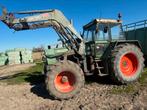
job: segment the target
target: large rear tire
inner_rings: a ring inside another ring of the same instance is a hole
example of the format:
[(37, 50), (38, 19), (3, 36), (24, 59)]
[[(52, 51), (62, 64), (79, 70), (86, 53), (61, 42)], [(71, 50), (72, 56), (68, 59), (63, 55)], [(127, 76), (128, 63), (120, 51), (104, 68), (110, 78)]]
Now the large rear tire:
[(68, 99), (74, 97), (81, 89), (84, 85), (85, 81), (84, 76), (84, 74), (81, 68), (76, 64), (70, 61), (63, 61), (65, 62), (60, 62), (56, 64), (57, 65), (51, 67), (49, 72), (47, 74), (46, 83), (46, 87), (50, 95), (54, 97), (56, 99)]
[(136, 46), (132, 44), (121, 44), (123, 45), (119, 45), (112, 51), (111, 66), (111, 75), (113, 80), (118, 82), (119, 83), (125, 84), (130, 83), (136, 81), (140, 77), (144, 67), (144, 60), (143, 55), (140, 49)]

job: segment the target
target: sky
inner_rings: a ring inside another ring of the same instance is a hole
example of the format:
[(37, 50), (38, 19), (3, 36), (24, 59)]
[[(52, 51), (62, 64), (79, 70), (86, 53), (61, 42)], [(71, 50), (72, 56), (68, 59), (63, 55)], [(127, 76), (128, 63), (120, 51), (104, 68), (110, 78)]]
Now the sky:
[[(138, 21), (147, 19), (147, 0), (0, 0), (0, 4), (8, 8), (9, 11), (21, 11), (36, 10), (53, 9), (57, 9), (61, 10), (68, 19), (72, 19), (74, 22), (74, 26), (77, 31), (78, 32), (82, 32), (82, 26), (86, 24), (92, 20), (92, 19), (99, 18), (106, 18), (117, 19), (117, 14), (121, 12), (122, 16), (123, 24), (126, 24)], [(14, 30), (10, 30), (7, 26), (0, 22), (0, 52), (4, 51), (8, 49), (17, 48), (30, 48), (37, 47), (42, 45), (46, 46), (50, 44), (55, 44), (57, 41), (58, 37), (54, 30), (51, 28), (45, 28), (37, 30), (31, 30), (18, 32), (14, 32)]]

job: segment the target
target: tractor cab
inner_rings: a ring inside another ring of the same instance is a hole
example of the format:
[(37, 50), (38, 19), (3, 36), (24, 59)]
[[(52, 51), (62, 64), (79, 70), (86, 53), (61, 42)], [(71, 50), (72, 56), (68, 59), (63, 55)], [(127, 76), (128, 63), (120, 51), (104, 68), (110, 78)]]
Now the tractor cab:
[(104, 55), (103, 54), (107, 47), (109, 46), (110, 42), (118, 40), (123, 40), (125, 39), (123, 35), (122, 25), (122, 21), (120, 20), (104, 19), (96, 19), (92, 21), (84, 26), (83, 27), (83, 39), (85, 40), (86, 44), (86, 53), (88, 56), (91, 55), (95, 58), (102, 58), (100, 57)]
[(124, 39), (123, 34), (122, 25), (122, 21), (120, 20), (104, 19), (97, 19), (93, 20), (93, 21), (89, 23), (84, 26), (83, 27), (83, 35), (86, 42), (91, 41), (102, 40), (106, 41), (104, 40), (109, 41), (119, 39)]

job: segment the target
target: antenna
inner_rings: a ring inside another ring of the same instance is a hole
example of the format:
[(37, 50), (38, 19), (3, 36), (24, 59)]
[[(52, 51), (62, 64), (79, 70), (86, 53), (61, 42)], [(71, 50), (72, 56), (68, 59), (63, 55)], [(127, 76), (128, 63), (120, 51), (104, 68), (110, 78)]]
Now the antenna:
[(99, 18), (100, 20), (102, 17), (102, 11), (100, 11)]

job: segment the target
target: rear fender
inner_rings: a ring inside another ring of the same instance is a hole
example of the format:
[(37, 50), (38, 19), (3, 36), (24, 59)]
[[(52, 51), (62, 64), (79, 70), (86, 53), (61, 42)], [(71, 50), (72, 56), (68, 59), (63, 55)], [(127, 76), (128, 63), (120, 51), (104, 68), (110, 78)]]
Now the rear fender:
[(115, 44), (114, 48), (119, 45), (122, 44), (126, 43), (131, 44), (133, 44), (140, 48), (142, 50), (141, 44), (140, 44), (138, 40), (126, 40), (122, 41), (116, 41)]

